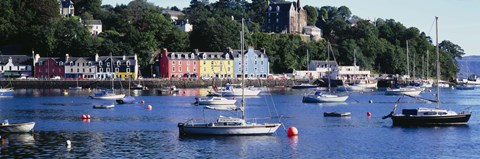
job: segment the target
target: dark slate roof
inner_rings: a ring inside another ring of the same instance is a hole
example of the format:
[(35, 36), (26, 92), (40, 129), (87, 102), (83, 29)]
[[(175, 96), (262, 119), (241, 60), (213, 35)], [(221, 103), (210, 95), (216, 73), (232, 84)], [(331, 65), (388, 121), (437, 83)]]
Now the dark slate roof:
[(74, 3), (70, 0), (61, 0), (60, 2), (63, 8), (69, 8), (70, 5)]
[(126, 57), (124, 61), (123, 58), (123, 56), (103, 56), (99, 56), (99, 61), (106, 61), (111, 57), (112, 57), (114, 63), (115, 62), (120, 61), (121, 63), (125, 63), (126, 61), (130, 61), (131, 66), (132, 65), (136, 65), (137, 61), (135, 61), (135, 57), (133, 56), (124, 56)]
[(102, 21), (100, 20), (84, 20), (84, 25), (102, 25)]
[[(221, 52), (201, 52), (200, 54), (199, 52), (198, 58), (201, 60), (203, 60), (203, 55), (206, 54), (206, 59), (209, 60), (223, 60), (227, 58), (225, 58), (227, 53)], [(233, 60), (233, 55), (230, 53), (228, 53), (230, 58), (228, 59)], [(213, 54), (213, 59), (212, 57)]]
[(69, 57), (67, 61), (65, 61), (65, 63), (69, 63), (70, 61), (75, 62), (79, 59), (82, 58), (87, 61), (91, 61), (91, 62), (95, 63), (95, 61), (94, 57)]
[[(176, 60), (197, 60), (199, 59), (198, 55), (192, 52), (169, 52), (167, 56), (167, 57), (170, 61), (172, 59)], [(194, 58), (192, 59), (191, 56), (192, 53), (195, 54)], [(172, 58), (172, 54), (175, 54), (175, 56), (176, 57)], [(179, 59), (178, 57), (179, 54), (182, 57)], [(188, 55), (188, 59), (186, 58)]]
[[(264, 57), (268, 57), (266, 54), (259, 50), (254, 50), (254, 54), (255, 53), (259, 56), (257, 57), (261, 57), (262, 53)], [(234, 57), (238, 57), (241, 53), (241, 50), (233, 50), (232, 53)], [(248, 52), (248, 48), (247, 50), (244, 50), (244, 54), (246, 54)]]
[(0, 55), (0, 65), (6, 65), (4, 64), (8, 63), (9, 58), (11, 57), (12, 59), (13, 64), (17, 66), (20, 65), (32, 65), (33, 60), (31, 56), (23, 55)]

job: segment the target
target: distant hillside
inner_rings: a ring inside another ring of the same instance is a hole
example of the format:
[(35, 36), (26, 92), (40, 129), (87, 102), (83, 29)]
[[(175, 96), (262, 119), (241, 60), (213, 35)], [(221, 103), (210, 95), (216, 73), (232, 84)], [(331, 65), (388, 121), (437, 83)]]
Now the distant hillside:
[(461, 58), (463, 59), (456, 59), (458, 66), (460, 70), (459, 73), (467, 74), (467, 70), (469, 73), (470, 74), (476, 74), (477, 76), (480, 75), (480, 56), (465, 56)]

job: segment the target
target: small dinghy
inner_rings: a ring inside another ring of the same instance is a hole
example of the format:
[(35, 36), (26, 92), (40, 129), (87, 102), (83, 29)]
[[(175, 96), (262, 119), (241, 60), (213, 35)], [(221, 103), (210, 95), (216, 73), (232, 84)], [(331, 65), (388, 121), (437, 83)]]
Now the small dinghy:
[(324, 117), (344, 117), (349, 116), (352, 114), (349, 112), (324, 112)]
[(33, 128), (35, 124), (35, 122), (31, 122), (15, 123), (8, 123), (8, 120), (5, 120), (0, 126), (0, 133), (26, 133), (32, 131)]
[(101, 104), (103, 105), (94, 105), (93, 108), (96, 109), (108, 109), (113, 108), (116, 106), (113, 104), (109, 105), (105, 105)]

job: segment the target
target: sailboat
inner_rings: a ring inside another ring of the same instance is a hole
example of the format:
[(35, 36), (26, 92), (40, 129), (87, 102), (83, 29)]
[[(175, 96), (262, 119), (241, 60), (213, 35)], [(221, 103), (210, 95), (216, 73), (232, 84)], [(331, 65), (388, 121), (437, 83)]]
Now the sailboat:
[(132, 96), (131, 95), (131, 89), (130, 91), (131, 87), (130, 85), (131, 83), (131, 77), (130, 75), (129, 80), (128, 95), (122, 98), (116, 100), (117, 103), (120, 104), (133, 104), (135, 102), (135, 98)]
[[(427, 125), (435, 125), (458, 124), (467, 124), (467, 123), (471, 116), (471, 112), (461, 112), (457, 113), (457, 112), (444, 109), (440, 109), (440, 98), (439, 93), (440, 87), (437, 86), (436, 101), (436, 108), (428, 108), (406, 109), (402, 109), (402, 113), (395, 114), (396, 107), (401, 98), (398, 99), (394, 106), (393, 111), (389, 114), (383, 117), (382, 119), (391, 118), (394, 126), (404, 126)], [(435, 17), (436, 27), (436, 51), (437, 57), (436, 61), (437, 69), (437, 76), (436, 81), (438, 84), (440, 77), (440, 64), (439, 59), (438, 36), (438, 17)]]
[(474, 85), (469, 85), (468, 83), (469, 69), (468, 64), (469, 63), (465, 62), (466, 63), (467, 75), (467, 82), (458, 82), (457, 81), (458, 85), (456, 85), (456, 89), (459, 90), (473, 90), (475, 89)]
[(80, 90), (83, 88), (79, 86), (78, 81), (78, 76), (76, 79), (76, 87), (69, 87), (69, 90)]
[[(339, 96), (331, 93), (331, 88), (330, 75), (331, 73), (330, 68), (332, 67), (328, 66), (328, 78), (329, 82), (328, 87), (328, 93), (324, 93), (320, 91), (322, 90), (317, 90), (312, 94), (304, 96), (302, 101), (306, 103), (317, 103), (336, 102), (344, 102), (348, 99), (349, 95)], [(330, 54), (331, 46), (329, 42), (327, 42), (327, 64), (330, 57)]]
[[(364, 80), (356, 81), (354, 78), (351, 84), (345, 84), (341, 86), (337, 86), (337, 91), (361, 91), (375, 89), (377, 88), (377, 82), (373, 83), (370, 83), (366, 80)], [(356, 76), (357, 65), (356, 64), (356, 50), (354, 50), (354, 76)]]
[[(242, 118), (232, 117), (228, 117), (220, 116), (215, 122), (205, 123), (197, 123), (192, 120), (178, 124), (179, 131), (180, 135), (270, 135), (276, 132), (276, 131), (282, 123), (262, 123), (264, 124), (257, 123), (253, 123), (247, 122), (245, 118), (244, 91), (242, 91), (242, 97), (240, 110), (242, 113)], [(241, 46), (241, 51), (242, 61), (244, 61), (244, 23), (242, 18)], [(245, 67), (242, 64), (242, 90), (244, 90), (244, 71)]]
[[(122, 92), (121, 94), (117, 94), (115, 93), (114, 84), (114, 74), (112, 71), (111, 76), (111, 84), (112, 88), (109, 90), (102, 90), (98, 92), (96, 92), (90, 95), (91, 98), (95, 99), (112, 100), (120, 99), (126, 96)], [(111, 64), (112, 62), (111, 68), (112, 66), (111, 70), (113, 70), (113, 60), (112, 55), (110, 55), (111, 59)]]
[[(389, 88), (386, 89), (385, 94), (386, 95), (405, 95), (418, 96), (425, 88), (418, 87), (414, 86), (407, 86), (407, 87)], [(407, 59), (407, 78), (410, 79), (409, 60), (409, 53), (408, 40), (406, 41)], [(414, 76), (415, 78), (415, 74), (414, 72)], [(415, 68), (414, 66), (413, 69)]]
[(14, 90), (12, 86), (11, 88), (11, 82), (5, 87), (0, 88), (0, 97), (10, 97), (14, 95)]
[[(196, 100), (195, 104), (200, 105), (233, 105), (235, 104), (237, 100), (233, 98), (234, 99), (228, 99), (222, 96), (222, 94), (220, 94), (220, 96), (200, 97), (195, 98)], [(222, 82), (220, 82), (220, 87), (222, 84)], [(215, 85), (214, 90), (216, 90), (216, 86)]]

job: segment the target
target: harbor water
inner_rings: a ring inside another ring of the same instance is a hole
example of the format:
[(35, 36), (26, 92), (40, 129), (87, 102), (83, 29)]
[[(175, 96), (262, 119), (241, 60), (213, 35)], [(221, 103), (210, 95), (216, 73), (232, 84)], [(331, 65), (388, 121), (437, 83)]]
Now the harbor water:
[[(137, 100), (136, 104), (117, 105), (112, 109), (93, 109), (92, 105), (105, 104), (113, 104), (113, 101), (88, 99), (89, 90), (69, 91), (67, 96), (61, 89), (17, 89), (14, 97), (0, 98), (0, 121), (7, 120), (11, 123), (32, 121), (36, 122), (33, 132), (24, 134), (1, 134), (0, 157), (5, 158), (480, 158), (480, 89), (463, 91), (446, 88), (441, 91), (441, 107), (457, 111), (472, 111), (472, 117), (466, 126), (426, 127), (393, 127), (390, 119), (382, 120), (381, 117), (391, 112), (394, 104), (400, 96), (385, 96), (382, 91), (364, 92), (349, 92), (350, 98), (344, 103), (322, 104), (302, 103), (302, 96), (312, 90), (292, 90), (288, 88), (264, 88), (259, 97), (249, 97), (245, 99), (247, 120), (259, 123), (281, 121), (284, 127), (279, 128), (276, 134), (269, 136), (224, 136), (180, 137), (176, 124), (192, 119), (199, 121), (213, 121), (219, 116), (239, 116), (238, 112), (207, 110), (192, 104), (195, 97), (205, 95), (208, 89), (181, 89), (178, 94), (161, 95), (156, 91), (131, 91)], [(431, 107), (436, 105), (408, 97), (402, 97), (398, 109), (404, 108)], [(351, 112), (351, 117), (324, 117), (322, 113), (331, 111), (342, 112)], [(288, 137), (285, 129), (292, 126), (298, 129), (299, 135), (295, 137)], [(427, 90), (420, 96), (434, 100), (433, 92)], [(82, 120), (83, 113), (91, 116), (90, 120)], [(67, 139), (71, 141), (70, 149), (66, 144)], [(146, 105), (152, 105), (152, 110), (146, 109)], [(368, 112), (372, 113), (370, 117), (366, 116)], [(145, 104), (139, 104), (143, 100)]]

